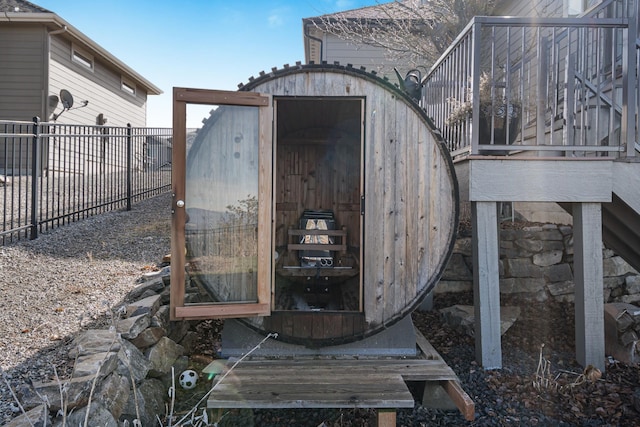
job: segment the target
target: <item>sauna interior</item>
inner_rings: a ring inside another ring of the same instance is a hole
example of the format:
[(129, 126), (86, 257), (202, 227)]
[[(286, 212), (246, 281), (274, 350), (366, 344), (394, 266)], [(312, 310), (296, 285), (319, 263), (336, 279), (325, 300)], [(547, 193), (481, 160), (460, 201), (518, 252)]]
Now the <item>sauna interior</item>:
[(361, 248), (363, 212), (363, 138), (364, 97), (274, 97), (275, 117), (275, 214), (274, 219), (275, 263), (275, 277), (273, 311), (331, 311), (362, 312)]

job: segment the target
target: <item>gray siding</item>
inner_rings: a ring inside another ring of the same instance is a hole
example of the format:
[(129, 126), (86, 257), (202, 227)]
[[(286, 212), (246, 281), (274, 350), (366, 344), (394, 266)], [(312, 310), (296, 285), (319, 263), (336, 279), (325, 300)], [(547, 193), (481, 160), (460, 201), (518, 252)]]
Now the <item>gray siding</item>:
[(567, 0), (538, 0), (528, 1), (512, 0), (504, 2), (500, 7), (498, 7), (493, 15), (502, 16), (525, 16), (529, 17), (533, 16), (546, 17), (562, 17), (564, 12), (564, 4)]
[(43, 112), (43, 92), (45, 88), (45, 73), (43, 55), (46, 37), (43, 28), (23, 25), (3, 24), (0, 29), (0, 119), (7, 120), (30, 120), (35, 116), (41, 116)]
[(390, 61), (385, 55), (385, 50), (380, 48), (366, 45), (355, 46), (355, 45), (330, 34), (325, 34), (323, 50), (324, 60), (331, 64), (336, 61), (343, 65), (351, 64), (356, 68), (365, 67), (367, 71), (375, 71), (379, 75), (395, 79), (393, 68), (397, 62)]
[(133, 127), (146, 126), (146, 104), (147, 94), (142, 88), (138, 87), (135, 97), (121, 89), (121, 74), (108, 66), (97, 57), (94, 57), (94, 69), (90, 70), (82, 65), (72, 61), (72, 43), (58, 36), (51, 39), (49, 94), (58, 94), (61, 89), (68, 89), (74, 97), (74, 106), (79, 106), (84, 99), (89, 101), (87, 107), (76, 109), (67, 112), (57, 121), (67, 123), (75, 123), (92, 125), (96, 123), (97, 116), (101, 113), (108, 119), (107, 126), (124, 126), (130, 123)]

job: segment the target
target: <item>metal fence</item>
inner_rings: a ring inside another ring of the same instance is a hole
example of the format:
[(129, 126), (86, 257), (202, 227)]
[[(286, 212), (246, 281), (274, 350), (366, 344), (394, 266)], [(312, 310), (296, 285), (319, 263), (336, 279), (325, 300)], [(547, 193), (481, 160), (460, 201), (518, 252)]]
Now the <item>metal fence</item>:
[(17, 240), (26, 238), (35, 239), (40, 232), (107, 211), (125, 208), (129, 211), (133, 203), (169, 190), (171, 183), (172, 128), (148, 128), (76, 125), (42, 122), (34, 118), (34, 122), (0, 121), (0, 208), (2, 228), (0, 232), (0, 244), (4, 245)]
[(545, 151), (549, 154), (557, 152), (573, 156), (607, 156), (612, 158), (635, 155), (639, 125), (636, 113), (638, 105), (636, 20), (609, 16), (636, 16), (629, 10), (637, 5), (632, 2), (611, 0), (588, 16), (580, 18), (542, 18), (476, 17), (425, 77), (422, 103), (428, 114), (442, 131), (453, 155), (486, 153), (498, 155), (520, 151)]

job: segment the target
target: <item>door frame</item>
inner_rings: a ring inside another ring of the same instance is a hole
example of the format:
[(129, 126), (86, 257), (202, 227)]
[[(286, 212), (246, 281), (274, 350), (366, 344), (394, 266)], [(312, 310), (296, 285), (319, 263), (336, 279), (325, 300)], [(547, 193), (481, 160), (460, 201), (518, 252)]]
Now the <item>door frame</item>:
[[(270, 315), (271, 310), (272, 254), (272, 223), (273, 211), (272, 207), (273, 175), (273, 105), (271, 95), (257, 93), (173, 87), (173, 142), (172, 165), (172, 206), (170, 314), (171, 320), (190, 319), (250, 317)], [(185, 277), (186, 255), (185, 225), (186, 217), (185, 203), (186, 191), (186, 112), (188, 104), (211, 105), (227, 105), (259, 107), (259, 164), (258, 257), (257, 301), (249, 303), (205, 303), (194, 305), (185, 305)]]

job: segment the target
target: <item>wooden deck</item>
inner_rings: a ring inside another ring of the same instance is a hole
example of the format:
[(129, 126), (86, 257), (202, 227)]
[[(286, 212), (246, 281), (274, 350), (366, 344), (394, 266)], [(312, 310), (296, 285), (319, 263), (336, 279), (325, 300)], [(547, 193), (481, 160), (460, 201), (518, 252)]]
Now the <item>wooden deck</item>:
[[(417, 344), (421, 354), (415, 358), (321, 358), (299, 357), (291, 359), (250, 359), (243, 361), (222, 381), (216, 382), (207, 404), (208, 408), (331, 408), (375, 408), (379, 410), (379, 426), (395, 426), (395, 408), (413, 408), (414, 398), (408, 388), (406, 381), (440, 385), (467, 420), (474, 420), (474, 403), (462, 388), (456, 375), (424, 337), (418, 333)], [(232, 363), (228, 362), (216, 378), (221, 378)], [(204, 371), (215, 371), (214, 366)]]

